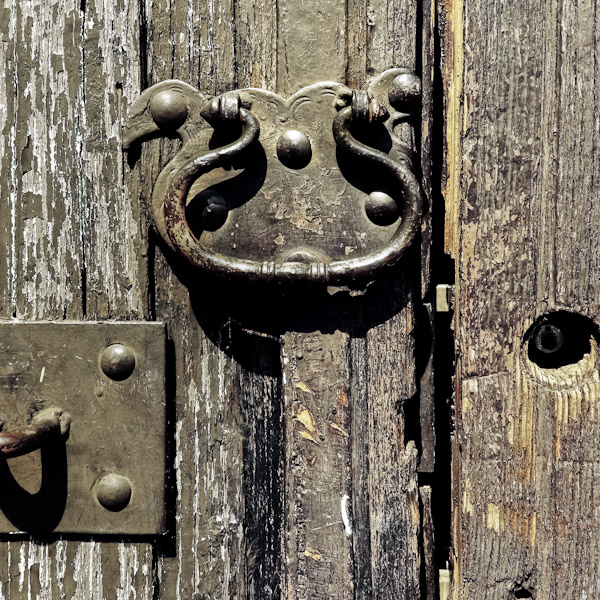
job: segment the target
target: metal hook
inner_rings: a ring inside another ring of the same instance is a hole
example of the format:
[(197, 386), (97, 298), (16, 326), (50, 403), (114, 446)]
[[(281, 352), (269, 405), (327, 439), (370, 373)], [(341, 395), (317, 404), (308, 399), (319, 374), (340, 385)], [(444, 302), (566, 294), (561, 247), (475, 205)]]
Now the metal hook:
[(18, 431), (0, 431), (0, 458), (12, 458), (24, 455), (39, 449), (43, 446), (67, 439), (70, 430), (71, 418), (69, 414), (58, 408), (48, 408), (37, 413), (28, 427)]

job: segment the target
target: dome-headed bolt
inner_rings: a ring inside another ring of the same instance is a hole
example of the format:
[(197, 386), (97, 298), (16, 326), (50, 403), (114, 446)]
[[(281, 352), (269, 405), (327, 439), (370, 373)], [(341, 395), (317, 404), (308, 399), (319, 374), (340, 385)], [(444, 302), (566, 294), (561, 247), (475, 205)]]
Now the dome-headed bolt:
[(101, 356), (100, 361), (100, 365), (102, 370), (107, 377), (116, 381), (121, 381), (127, 379), (134, 370), (136, 361), (133, 351), (128, 347), (119, 343), (115, 343), (106, 347)]
[(108, 510), (115, 512), (123, 510), (130, 502), (132, 492), (132, 488), (128, 479), (120, 475), (114, 473), (110, 473), (103, 476), (97, 483), (95, 487), (96, 496), (101, 505)]
[(277, 155), (282, 164), (290, 168), (297, 169), (305, 167), (310, 162), (312, 155), (311, 143), (307, 135), (297, 130), (287, 130), (279, 138), (277, 142), (276, 149)]
[(174, 130), (180, 127), (187, 119), (188, 109), (184, 96), (179, 91), (166, 89), (156, 94), (152, 99), (150, 103), (150, 110), (152, 117), (157, 125), (162, 129), (169, 129)]
[(392, 224), (400, 217), (400, 210), (395, 200), (388, 194), (382, 191), (374, 191), (369, 194), (365, 202), (365, 210), (368, 217), (374, 224), (383, 226)]
[(388, 96), (390, 104), (395, 108), (400, 111), (408, 113), (413, 112), (419, 105), (421, 98), (421, 80), (413, 73), (404, 73), (395, 77), (392, 83), (392, 87)]

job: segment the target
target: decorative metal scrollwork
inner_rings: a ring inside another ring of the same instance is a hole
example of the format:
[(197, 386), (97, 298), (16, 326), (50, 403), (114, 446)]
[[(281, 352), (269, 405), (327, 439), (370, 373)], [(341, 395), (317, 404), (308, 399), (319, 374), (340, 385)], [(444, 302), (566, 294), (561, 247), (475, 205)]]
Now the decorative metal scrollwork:
[(410, 151), (397, 134), (397, 129), (410, 122), (420, 103), (420, 80), (406, 69), (392, 69), (378, 76), (364, 93), (334, 82), (321, 82), (300, 90), (288, 99), (264, 90), (246, 89), (210, 98), (179, 81), (165, 81), (147, 89), (131, 107), (123, 141), (124, 149), (151, 135), (179, 135), (184, 145), (159, 175), (153, 190), (152, 209), (154, 225), (166, 243), (192, 264), (204, 270), (230, 278), (278, 281), (307, 281), (341, 285), (358, 280), (372, 280), (385, 267), (395, 264), (417, 234), (422, 210), (421, 187), (411, 169)]

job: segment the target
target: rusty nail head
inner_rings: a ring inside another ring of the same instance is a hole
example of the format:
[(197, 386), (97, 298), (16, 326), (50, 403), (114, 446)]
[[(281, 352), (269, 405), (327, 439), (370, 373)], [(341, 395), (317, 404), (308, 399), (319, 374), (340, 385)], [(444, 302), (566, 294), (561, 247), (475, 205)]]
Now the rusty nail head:
[(131, 485), (128, 479), (120, 475), (114, 473), (110, 473), (103, 476), (98, 482), (95, 490), (97, 498), (101, 505), (108, 510), (115, 512), (121, 511), (129, 504), (132, 491)]
[(282, 164), (290, 168), (297, 169), (305, 167), (310, 162), (312, 155), (311, 143), (308, 137), (300, 131), (296, 130), (287, 130), (279, 138), (277, 142), (276, 149), (277, 155)]
[(115, 343), (106, 347), (101, 356), (100, 363), (102, 370), (109, 378), (117, 381), (121, 381), (126, 379), (130, 376), (134, 369), (136, 360), (133, 351), (128, 347), (123, 344)]
[(176, 129), (181, 126), (186, 119), (188, 114), (188, 108), (185, 99), (181, 93), (175, 90), (166, 89), (156, 94), (152, 99), (150, 103), (150, 112), (156, 124), (163, 129)]

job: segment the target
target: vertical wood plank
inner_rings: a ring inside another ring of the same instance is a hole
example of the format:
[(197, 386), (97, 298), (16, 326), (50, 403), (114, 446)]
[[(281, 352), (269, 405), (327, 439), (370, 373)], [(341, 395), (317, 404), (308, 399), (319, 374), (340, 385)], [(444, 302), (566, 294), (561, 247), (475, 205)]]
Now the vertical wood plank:
[(286, 583), (284, 597), (293, 600), (323, 599), (333, 597), (348, 599), (353, 597), (353, 584), (351, 500), (350, 411), (348, 407), (348, 335), (342, 332), (326, 333), (317, 330), (306, 333), (285, 333), (282, 351), (285, 393), (285, 491), (284, 548)]
[[(363, 322), (365, 341), (365, 369), (363, 386), (355, 390), (353, 396), (364, 395), (366, 414), (357, 418), (366, 420), (368, 434), (364, 442), (368, 465), (366, 482), (357, 481), (357, 485), (367, 485), (357, 493), (357, 501), (364, 494), (369, 502), (370, 541), (361, 545), (370, 551), (369, 555), (355, 554), (355, 560), (370, 577), (370, 585), (361, 590), (359, 597), (387, 599), (398, 598), (415, 598), (420, 596), (420, 556), (419, 541), (420, 519), (417, 472), (418, 453), (415, 443), (416, 431), (409, 429), (409, 421), (419, 413), (415, 348), (416, 306), (421, 300), (420, 285), (419, 252), (412, 250), (402, 261), (393, 275), (373, 286), (364, 297)], [(403, 66), (415, 69), (421, 52), (421, 37), (417, 30), (418, 4), (396, 0), (388, 2), (369, 1), (366, 5), (367, 22), (366, 75), (374, 74), (394, 66)], [(409, 126), (397, 128), (396, 132), (408, 146), (416, 150), (417, 134)], [(362, 65), (361, 59), (349, 54), (347, 63)], [(422, 276), (428, 281), (429, 274), (423, 271)], [(354, 501), (354, 508), (364, 513)], [(359, 451), (357, 466), (361, 464)]]
[[(158, 548), (160, 593), (173, 598), (187, 597), (268, 599), (280, 596), (280, 450), (281, 446), (279, 341), (261, 328), (251, 332), (248, 318), (239, 317), (238, 291), (218, 282), (201, 283), (174, 258), (160, 247), (155, 248), (156, 314), (171, 323), (176, 365), (175, 464), (176, 509), (172, 542)], [(234, 89), (240, 84), (274, 86), (276, 55), (275, 3), (173, 3), (147, 3), (148, 33), (148, 84), (172, 77), (181, 79), (210, 94)], [(150, 197), (151, 185), (172, 149), (170, 144), (153, 143), (142, 155), (146, 199)], [(211, 294), (202, 292), (203, 284), (211, 286)]]
[[(177, 368), (177, 392), (175, 468), (177, 493), (173, 543), (159, 549), (160, 592), (170, 597), (319, 597), (412, 598), (419, 588), (419, 516), (415, 445), (405, 438), (403, 401), (416, 395), (411, 287), (415, 272), (408, 270), (372, 299), (369, 309), (385, 315), (376, 323), (355, 326), (354, 317), (366, 322), (362, 300), (341, 322), (343, 331), (330, 332), (318, 327), (334, 302), (322, 302), (303, 318), (289, 318), (290, 307), (273, 305), (261, 297), (262, 308), (243, 311), (236, 303), (240, 290), (193, 275), (160, 245), (155, 249), (156, 316), (171, 322)], [(325, 79), (346, 81), (346, 71), (360, 84), (370, 75), (395, 65), (415, 65), (416, 39), (416, 7), (375, 1), (367, 10), (377, 15), (377, 26), (368, 39), (373, 49), (370, 68), (364, 54), (347, 50), (350, 18), (358, 30), (355, 40), (366, 40), (358, 14), (348, 14), (345, 2), (303, 3), (175, 3), (146, 3), (148, 42), (148, 85), (175, 76), (210, 94), (248, 85), (259, 85), (286, 95), (306, 84)], [(170, 143), (151, 142), (149, 151), (142, 151), (144, 183), (139, 194), (149, 198), (151, 185), (173, 148)], [(368, 376), (385, 383), (370, 384), (364, 377), (351, 382), (350, 365), (363, 362)], [(228, 62), (226, 49), (237, 40), (236, 60)], [(282, 330), (282, 365), (273, 349)], [(365, 573), (361, 587), (353, 590), (356, 569)], [(367, 355), (369, 347), (391, 355), (380, 359)], [(350, 414), (364, 425), (351, 433)], [(365, 473), (353, 475), (355, 454)], [(274, 423), (269, 431), (257, 425), (263, 418)], [(249, 357), (262, 354), (266, 364), (259, 365)], [(262, 411), (252, 392), (264, 394)], [(269, 515), (269, 526), (266, 531), (257, 524)], [(357, 543), (351, 535), (360, 529), (364, 538)], [(357, 567), (356, 548), (366, 549)], [(377, 517), (373, 525), (368, 515), (372, 508)], [(393, 398), (387, 396), (386, 384), (391, 386)], [(267, 469), (269, 476), (259, 476), (259, 469)], [(366, 518), (354, 525), (356, 514)], [(213, 53), (209, 59), (197, 49)]]
[[(365, 391), (369, 400), (369, 434), (368, 438), (369, 472), (368, 486), (370, 499), (372, 584), (374, 597), (383, 599), (419, 597), (420, 557), (419, 543), (420, 517), (417, 474), (418, 454), (414, 440), (410, 440), (407, 419), (411, 411), (418, 413), (419, 400), (416, 385), (414, 333), (414, 286), (419, 277), (410, 279), (411, 267), (408, 263), (418, 259), (418, 251), (404, 261), (404, 271), (383, 284), (376, 295), (368, 301), (366, 310), (382, 321), (373, 323), (367, 332), (367, 386)], [(376, 305), (380, 312), (384, 299), (388, 299), (386, 319), (374, 311)]]
[(321, 81), (343, 81), (346, 65), (346, 2), (341, 0), (303, 0), (295, 2), (291, 0), (280, 0), (277, 4), (278, 15), (277, 46), (278, 67), (277, 74), (277, 92), (285, 96), (290, 95), (302, 87)]
[(62, 2), (39, 4), (29, 2), (5, 6), (1, 23), (3, 63), (9, 77), (2, 78), (2, 178), (3, 242), (7, 251), (2, 253), (3, 318), (62, 318), (67, 314), (75, 318), (83, 316), (80, 287), (83, 258), (79, 219), (80, 206), (77, 201), (77, 185), (80, 169), (72, 149), (77, 147), (78, 113), (81, 54), (80, 33), (82, 22), (78, 7)]
[(432, 507), (432, 490), (430, 486), (422, 486), (420, 489), (420, 495), (422, 515), (422, 541), (423, 585), (422, 596), (424, 600), (436, 600), (438, 597), (438, 571), (435, 558), (435, 531)]
[[(337, 302), (315, 302), (307, 296), (304, 302), (316, 308), (313, 314), (305, 312), (295, 301), (287, 306), (291, 315), (302, 313), (304, 319), (292, 319), (292, 330), (283, 334), (282, 365), (284, 377), (285, 481), (283, 546), (285, 573), (283, 597), (292, 600), (337, 597), (347, 599), (353, 595), (353, 571), (351, 507), (352, 500), (351, 479), (350, 410), (348, 406), (348, 353), (349, 335), (344, 331), (326, 332), (317, 326), (315, 317), (322, 321), (324, 314), (334, 318)], [(347, 56), (346, 3), (338, 0), (327, 2), (278, 2), (278, 67), (277, 90), (282, 95), (290, 95), (305, 85), (325, 80), (344, 82)], [(301, 328), (308, 333), (297, 333), (295, 328)]]
[[(126, 174), (120, 149), (121, 89), (138, 91), (139, 51), (135, 24), (138, 20), (137, 2), (87, 3), (55, 1), (3, 4), (0, 25), (0, 63), (9, 75), (0, 82), (0, 127), (2, 242), (7, 250), (2, 253), (2, 317), (23, 319), (144, 318), (147, 289), (140, 252), (144, 242), (137, 225), (137, 214), (125, 187)], [(62, 598), (66, 597), (145, 598), (152, 597), (151, 548), (148, 544), (104, 544), (60, 541), (56, 542), (2, 542), (0, 568), (3, 597), (19, 599), (26, 597)]]
[(598, 363), (593, 329), (571, 328), (564, 333), (572, 339), (590, 335), (588, 352), (559, 368), (538, 367), (527, 352), (526, 333), (538, 317), (561, 309), (597, 319), (597, 257), (594, 197), (598, 187), (594, 162), (598, 152), (598, 2), (591, 0), (583, 2), (517, 3), (441, 3), (448, 30), (447, 97), (447, 168), (448, 246), (457, 258), (457, 344), (456, 435), (453, 452), (453, 567), (452, 598), (599, 598), (597, 580), (598, 526), (596, 481), (599, 464), (597, 449)]
[(372, 588), (371, 531), (369, 476), (370, 471), (369, 436), (369, 399), (365, 391), (369, 375), (367, 364), (367, 344), (365, 336), (353, 336), (350, 340), (350, 361), (351, 385), (350, 389), (352, 473), (353, 558), (355, 594), (357, 600), (370, 600)]
[[(141, 51), (139, 34), (140, 8), (138, 1), (118, 0), (108, 3), (98, 0), (87, 0), (81, 7), (83, 18), (81, 36), (82, 58), (79, 95), (80, 154), (77, 158), (80, 170), (79, 197), (81, 216), (80, 227), (84, 265), (81, 282), (85, 314), (85, 318), (95, 320), (105, 319), (142, 320), (150, 317), (148, 299), (150, 283), (148, 279), (146, 218), (129, 185), (138, 176), (128, 169), (120, 140), (121, 125), (127, 108), (127, 99), (139, 93), (141, 80)], [(153, 597), (153, 549), (150, 543), (120, 542), (102, 543), (68, 544), (67, 558), (90, 578), (88, 585), (102, 586), (105, 599), (149, 599)], [(100, 595), (86, 590), (81, 592), (82, 597)]]
[(368, 55), (368, 42), (370, 37), (370, 33), (374, 25), (372, 17), (369, 13), (369, 5), (368, 0), (348, 0), (347, 5), (347, 46), (346, 69), (346, 83), (349, 87), (358, 88), (362, 87), (366, 82), (369, 72), (367, 66), (369, 62)]
[[(419, 3), (405, 0), (389, 0), (385, 1), (369, 0), (367, 4), (367, 23), (368, 27), (367, 58), (367, 73), (372, 76), (390, 68), (400, 66), (415, 69), (417, 65), (417, 57), (422, 50), (416, 46), (420, 35), (417, 30)], [(349, 56), (349, 62), (354, 60)]]
[(80, 145), (77, 155), (79, 174), (80, 231), (85, 267), (82, 277), (86, 317), (92, 319), (143, 319), (148, 317), (148, 288), (146, 258), (147, 250), (147, 233), (144, 229), (145, 219), (128, 186), (132, 178), (126, 166), (126, 158), (121, 149), (120, 133), (127, 100), (140, 92), (139, 2), (123, 0), (109, 2), (86, 0), (81, 34), (82, 60), (80, 71), (79, 104), (77, 108), (80, 132)]
[[(237, 597), (242, 587), (240, 545), (240, 454), (239, 409), (229, 405), (235, 367), (219, 347), (225, 320), (215, 314), (217, 338), (212, 341), (203, 335), (196, 319), (188, 291), (159, 247), (154, 248), (155, 267), (155, 311), (158, 318), (169, 323), (176, 369), (175, 390), (176, 408), (170, 423), (176, 434), (173, 460), (175, 475), (174, 487), (175, 519), (171, 523), (171, 541), (161, 548), (158, 565), (161, 593), (170, 598), (207, 597)], [(145, 2), (147, 40), (147, 86), (169, 78), (181, 79), (211, 94), (230, 88), (235, 76), (234, 58), (223, 49), (233, 48), (234, 24), (231, 3), (175, 2)], [(140, 162), (145, 185), (141, 192), (148, 204), (153, 182), (173, 151), (173, 143), (153, 142), (143, 149)]]
[(238, 83), (239, 88), (253, 87), (271, 90), (276, 90), (277, 72), (278, 43), (277, 36), (277, 24), (278, 18), (277, 3), (272, 0), (238, 0), (236, 6), (237, 26), (236, 51), (236, 59)]
[[(593, 318), (597, 316), (598, 279), (597, 274), (600, 268), (600, 259), (597, 252), (599, 235), (598, 209), (593, 199), (600, 185), (600, 180), (596, 167), (600, 153), (600, 125), (598, 87), (599, 71), (598, 65), (600, 29), (597, 2), (588, 0), (584, 2), (562, 1), (559, 12), (561, 53), (556, 76), (560, 81), (560, 94), (557, 98), (556, 159), (554, 164), (557, 170), (556, 183), (556, 288), (557, 304), (571, 307)], [(572, 246), (577, 239), (577, 252), (560, 250)]]
[(281, 549), (283, 532), (282, 523), (284, 518), (281, 508), (283, 491), (282, 470), (283, 456), (283, 395), (281, 387), (280, 342), (276, 337), (267, 337), (259, 332), (249, 332), (239, 337), (239, 346), (244, 358), (239, 384), (245, 434), (243, 442), (245, 510), (244, 520), (246, 589), (246, 597), (252, 600), (268, 599), (281, 597), (282, 577), (282, 554)]

